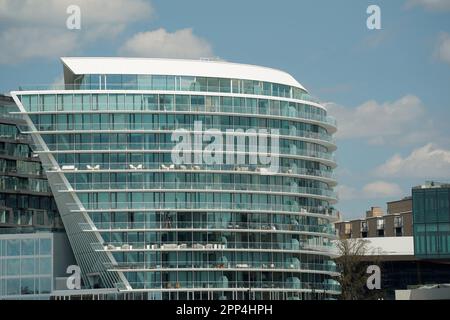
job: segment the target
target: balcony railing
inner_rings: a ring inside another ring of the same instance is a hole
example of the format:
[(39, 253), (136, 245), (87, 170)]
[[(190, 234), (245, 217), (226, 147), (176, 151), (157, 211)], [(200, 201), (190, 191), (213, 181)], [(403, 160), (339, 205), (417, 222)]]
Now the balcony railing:
[[(193, 171), (225, 171), (238, 172), (244, 174), (258, 173), (262, 175), (271, 174), (269, 170), (270, 168), (254, 165), (234, 165), (220, 164), (179, 165), (160, 163), (132, 163), (128, 162), (112, 163), (103, 163), (96, 168), (96, 165), (91, 162), (87, 163), (60, 163), (60, 168), (64, 171), (95, 171), (136, 172), (161, 171), (161, 170), (178, 172)], [(325, 178), (336, 180), (336, 176), (334, 172), (330, 170), (309, 169), (293, 166), (280, 166), (278, 172), (273, 174), (280, 174), (310, 176)], [(51, 166), (48, 165), (43, 168), (48, 171), (59, 171), (58, 167)]]
[[(289, 282), (261, 281), (230, 281), (224, 280), (222, 281), (182, 281), (142, 282), (133, 282), (129, 283), (133, 290), (158, 289), (182, 289), (239, 289), (247, 291), (250, 290), (258, 291), (258, 289), (289, 289), (306, 290), (318, 292), (323, 291), (329, 291), (339, 293), (341, 292), (341, 287), (337, 284), (331, 284), (295, 281)], [(116, 286), (119, 290), (129, 290), (123, 283), (117, 283)]]
[[(252, 191), (277, 193), (286, 193), (307, 194), (328, 197), (328, 198), (337, 199), (336, 193), (328, 189), (304, 187), (293, 185), (278, 185), (250, 184), (228, 183), (198, 183), (176, 182), (122, 182), (106, 183), (71, 183), (70, 187), (76, 191), (96, 191), (121, 190), (134, 191), (159, 190), (209, 190), (232, 191)], [(56, 187), (65, 188), (66, 184), (55, 184)]]
[(297, 223), (286, 224), (276, 223), (235, 222), (226, 222), (184, 221), (162, 221), (160, 222), (127, 222), (95, 223), (95, 227), (88, 223), (79, 223), (80, 226), (83, 231), (97, 231), (102, 232), (111, 231), (115, 232), (129, 230), (129, 231), (138, 230), (165, 230), (180, 231), (193, 229), (206, 230), (224, 229), (228, 230), (265, 231), (275, 232), (280, 231), (307, 232), (334, 235), (334, 228), (328, 225), (321, 226), (313, 225), (305, 225)]
[(102, 244), (96, 242), (91, 244), (92, 248), (97, 251), (151, 251), (158, 250), (169, 251), (173, 250), (177, 251), (182, 250), (186, 251), (197, 250), (215, 251), (220, 250), (230, 250), (240, 249), (252, 251), (252, 249), (261, 250), (278, 251), (276, 250), (287, 251), (296, 251), (300, 250), (316, 252), (319, 251), (332, 255), (337, 253), (336, 247), (331, 243), (322, 245), (305, 243), (292, 243), (270, 242), (227, 242), (226, 244), (217, 242), (218, 243), (209, 243), (189, 242), (187, 241), (178, 243), (172, 242), (166, 242), (161, 244), (155, 243), (151, 244), (142, 242), (125, 243), (119, 242), (113, 242)]
[(143, 210), (204, 210), (212, 211), (216, 210), (239, 211), (257, 212), (262, 211), (273, 213), (282, 212), (288, 214), (303, 216), (314, 216), (336, 220), (338, 217), (337, 212), (334, 208), (313, 207), (303, 206), (295, 204), (291, 205), (285, 204), (250, 203), (216, 202), (196, 202), (190, 201), (168, 202), (158, 202), (152, 201), (144, 202), (100, 202), (84, 203), (82, 209), (77, 206), (73, 206), (71, 212), (90, 211), (103, 211), (107, 210), (116, 211), (124, 210), (128, 211)]
[(269, 269), (267, 270), (285, 269), (299, 272), (310, 271), (316, 271), (337, 272), (337, 267), (334, 265), (319, 263), (280, 262), (231, 261), (224, 262), (198, 261), (185, 261), (177, 260), (179, 261), (165, 262), (161, 262), (157, 263), (153, 262), (134, 262), (104, 263), (106, 268), (112, 270), (121, 271), (129, 269), (131, 270), (140, 269), (154, 269), (158, 270), (163, 269), (184, 269)]

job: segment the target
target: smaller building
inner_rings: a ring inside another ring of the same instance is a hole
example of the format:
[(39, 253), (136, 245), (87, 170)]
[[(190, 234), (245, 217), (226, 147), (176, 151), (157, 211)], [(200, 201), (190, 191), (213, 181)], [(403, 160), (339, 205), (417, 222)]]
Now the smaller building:
[(340, 239), (359, 238), (392, 237), (412, 236), (412, 227), (413, 223), (412, 216), (412, 197), (405, 197), (405, 198), (387, 203), (387, 212), (386, 216), (380, 207), (371, 207), (371, 209), (366, 212), (366, 217), (362, 219), (357, 219), (346, 221), (337, 222), (335, 225), (338, 235)]
[(427, 182), (423, 185), (412, 188), (414, 220), (414, 247), (415, 255), (422, 259), (450, 259), (450, 184), (446, 183)]
[(67, 277), (66, 271), (68, 266), (75, 264), (73, 255), (70, 248), (66, 234), (62, 232), (36, 232), (38, 233), (8, 234), (0, 234), (0, 300), (7, 299), (15, 300), (20, 299), (35, 300), (49, 299), (55, 287), (55, 281), (56, 277)]
[(439, 293), (440, 297), (445, 296), (444, 291), (415, 289), (424, 285), (429, 286), (446, 283), (450, 280), (450, 265), (445, 257), (450, 257), (450, 219), (449, 208), (450, 184), (427, 183), (426, 184), (412, 189), (412, 197), (408, 197), (387, 203), (387, 215), (378, 207), (373, 207), (366, 213), (366, 218), (340, 222), (336, 222), (336, 230), (340, 239), (350, 239), (367, 238), (369, 249), (362, 259), (363, 263), (379, 263), (381, 268), (381, 287), (385, 295), (385, 299), (426, 299)]
[(30, 137), (20, 132), (20, 127), (27, 123), (16, 114), (9, 113), (18, 110), (11, 97), (0, 95), (0, 234), (4, 228), (30, 232), (36, 229), (50, 231), (63, 231), (63, 225), (52, 193), (38, 155), (33, 152)]
[(64, 276), (68, 266), (75, 264), (74, 259), (55, 201), (39, 158), (33, 151), (30, 137), (21, 133), (20, 128), (26, 124), (20, 115), (8, 113), (18, 110), (12, 98), (0, 94), (0, 300), (7, 299), (49, 299), (52, 292), (55, 288), (55, 278)]

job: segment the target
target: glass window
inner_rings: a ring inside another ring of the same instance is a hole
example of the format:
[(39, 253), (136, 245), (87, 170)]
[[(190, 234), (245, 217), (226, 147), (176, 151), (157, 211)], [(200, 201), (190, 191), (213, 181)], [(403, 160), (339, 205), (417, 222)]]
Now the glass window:
[(135, 75), (122, 75), (122, 87), (125, 89), (136, 89), (137, 87), (137, 76)]
[(241, 84), (241, 80), (236, 79), (232, 79), (231, 83), (232, 85), (232, 92), (235, 93), (242, 93)]
[(39, 283), (39, 292), (42, 294), (49, 294), (51, 291), (51, 286), (52, 288), (51, 282), (51, 278), (47, 277), (41, 277)]
[(21, 281), (21, 294), (25, 295), (28, 294), (34, 294), (35, 292), (35, 285), (34, 278), (22, 278)]
[(413, 213), (414, 217), (413, 218), (415, 223), (421, 223), (425, 222), (424, 211), (424, 193), (423, 191), (419, 191), (413, 190)]
[(118, 109), (117, 104), (117, 94), (109, 94), (109, 109), (112, 110), (116, 110)]
[[(34, 255), (34, 240), (32, 239), (23, 239), (22, 242), (22, 247), (21, 249), (22, 255)], [(41, 213), (42, 213), (42, 211), (38, 211)], [(41, 224), (43, 224), (42, 222)]]
[(203, 77), (197, 77), (196, 80), (195, 91), (203, 91), (201, 92), (207, 91), (207, 78)]
[(18, 279), (7, 279), (6, 283), (7, 291), (7, 295), (18, 295), (20, 292), (20, 280)]
[(243, 80), (244, 93), (247, 94), (254, 94), (254, 88), (253, 81), (249, 80)]
[(26, 95), (21, 95), (23, 96), (19, 96), (20, 100), (22, 103), (22, 104), (27, 111), (30, 111), (30, 96)]
[(194, 91), (195, 89), (195, 78), (193, 77), (187, 77), (183, 76), (181, 77), (180, 78), (180, 90), (183, 91)]
[(207, 91), (212, 92), (219, 92), (219, 79), (217, 78), (207, 78)]
[[(136, 110), (142, 110), (143, 106), (143, 100), (142, 95), (138, 94), (135, 94), (134, 97), (133, 109)], [(126, 109), (130, 109), (129, 107)]]
[(152, 78), (152, 89), (155, 90), (165, 90), (167, 89), (166, 82), (166, 76), (157, 75), (153, 75)]
[(224, 92), (228, 93), (231, 92), (231, 81), (230, 79), (226, 79), (220, 78), (219, 80), (220, 92)]
[(32, 95), (31, 97), (30, 95), (30, 111), (37, 111), (39, 110), (38, 97), (36, 95)]
[[(125, 103), (123, 109), (126, 110), (133, 110), (134, 108), (134, 95), (131, 94), (127, 94), (124, 99)], [(136, 109), (139, 110), (141, 109)], [(136, 96), (138, 96), (137, 94)]]
[(174, 96), (172, 95), (159, 95), (160, 104), (160, 110), (173, 110), (173, 106)]
[(44, 98), (43, 111), (54, 111), (56, 107), (56, 96), (54, 95), (44, 95)]
[(49, 258), (40, 258), (39, 261), (39, 274), (50, 274), (52, 273), (51, 258), (47, 257)]
[(263, 94), (266, 95), (272, 95), (272, 84), (268, 82), (263, 82)]
[(158, 95), (144, 95), (143, 98), (144, 102), (144, 106), (146, 106), (146, 109), (149, 110), (158, 110)]
[(91, 95), (89, 94), (83, 94), (82, 97), (82, 110), (90, 110), (91, 108)]
[(40, 239), (40, 255), (50, 255), (51, 253), (51, 240), (49, 239)]
[(439, 190), (437, 191), (438, 221), (441, 222), (449, 222), (450, 220), (450, 216), (449, 195), (449, 189), (442, 189), (444, 190)]
[(21, 259), (21, 274), (24, 275), (31, 275), (35, 274), (35, 259), (33, 258), (25, 258)]
[(107, 75), (106, 78), (106, 87), (109, 89), (117, 89), (121, 87), (122, 83), (122, 75)]
[(63, 105), (64, 110), (72, 110), (73, 108), (73, 99), (72, 95), (65, 94), (64, 96), (63, 94)]
[(149, 75), (138, 75), (137, 78), (138, 85), (138, 89), (143, 90), (150, 90), (151, 88), (151, 76)]
[(6, 262), (6, 275), (11, 276), (19, 275), (20, 273), (20, 260), (19, 258), (15, 258), (13, 259), (7, 259)]
[(189, 110), (190, 102), (190, 97), (187, 95), (176, 95), (176, 110), (180, 111), (181, 110)]
[(107, 110), (108, 106), (108, 96), (105, 94), (99, 94), (98, 96), (97, 94), (98, 102), (98, 109), (101, 110)]
[(203, 96), (191, 96), (191, 105), (193, 110), (198, 110), (202, 107), (204, 107), (205, 103), (205, 97)]
[(7, 240), (6, 245), (7, 243), (7, 256), (16, 256), (20, 255), (20, 240)]
[(82, 110), (82, 95), (79, 94), (75, 94), (73, 97), (73, 110), (78, 110), (76, 111)]
[(166, 76), (166, 89), (169, 90), (175, 90), (175, 77), (173, 76)]

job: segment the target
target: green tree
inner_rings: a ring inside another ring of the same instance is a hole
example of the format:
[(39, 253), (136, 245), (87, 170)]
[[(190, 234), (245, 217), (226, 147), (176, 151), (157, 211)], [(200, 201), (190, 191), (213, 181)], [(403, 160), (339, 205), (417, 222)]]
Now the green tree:
[(367, 271), (367, 266), (375, 264), (381, 267), (379, 255), (373, 254), (369, 241), (364, 239), (343, 239), (337, 241), (337, 245), (339, 257), (335, 260), (340, 272), (340, 276), (337, 279), (341, 286), (341, 300), (370, 300), (381, 299), (385, 296), (383, 290), (369, 290), (366, 284), (367, 280), (370, 275), (366, 273)]

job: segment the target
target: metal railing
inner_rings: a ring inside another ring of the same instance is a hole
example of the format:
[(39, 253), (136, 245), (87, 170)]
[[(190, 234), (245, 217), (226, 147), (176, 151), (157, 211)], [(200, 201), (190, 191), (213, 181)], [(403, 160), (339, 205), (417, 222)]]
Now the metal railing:
[(241, 249), (248, 250), (257, 249), (255, 250), (294, 251), (302, 250), (315, 252), (319, 251), (333, 254), (337, 252), (336, 248), (332, 243), (321, 245), (316, 244), (300, 243), (265, 242), (234, 242), (228, 241), (226, 244), (222, 243), (204, 243), (184, 241), (186, 242), (167, 242), (159, 244), (155, 243), (151, 244), (144, 242), (131, 242), (127, 243), (119, 242), (111, 242), (103, 244), (96, 242), (91, 244), (92, 248), (97, 251), (142, 251), (161, 250), (165, 251), (176, 250), (206, 250), (208, 251)]
[[(111, 151), (115, 153), (119, 153), (124, 151), (135, 152), (153, 152), (155, 151), (171, 153), (176, 144), (172, 143), (160, 143), (156, 144), (150, 143), (128, 143), (124, 142), (125, 143), (50, 143), (46, 144), (47, 148), (52, 152), (59, 151), (68, 151), (79, 152), (84, 150), (93, 152), (100, 151)], [(281, 157), (286, 156), (302, 156), (328, 160), (334, 162), (336, 161), (334, 153), (330, 152), (329, 153), (292, 147), (281, 147), (280, 145), (278, 155), (270, 151), (270, 156), (277, 156)], [(251, 154), (249, 151), (241, 152), (233, 150), (247, 150), (248, 146), (238, 145), (233, 145), (223, 144), (223, 152), (217, 151), (216, 154), (225, 154), (230, 153), (228, 150), (235, 154)], [(196, 151), (195, 149), (189, 150), (184, 150), (185, 153), (192, 153)], [(36, 151), (45, 151), (43, 147), (39, 146)], [(259, 154), (267, 156), (267, 151)], [(258, 152), (253, 153), (258, 155)]]
[(127, 230), (131, 231), (136, 230), (165, 230), (180, 231), (193, 229), (210, 230), (218, 229), (235, 230), (257, 231), (258, 230), (275, 232), (278, 231), (295, 231), (327, 234), (334, 235), (334, 228), (328, 225), (320, 226), (307, 225), (296, 223), (297, 224), (266, 223), (244, 222), (225, 222), (187, 221), (163, 221), (159, 222), (99, 222), (95, 223), (95, 227), (88, 223), (79, 223), (80, 226), (83, 231), (97, 231), (101, 232), (112, 231), (122, 231)]
[[(225, 171), (232, 172), (238, 172), (239, 174), (252, 173), (257, 173), (264, 175), (269, 168), (255, 165), (239, 165), (217, 164), (181, 165), (177, 165), (162, 163), (153, 163), (143, 162), (139, 163), (135, 162), (133, 163), (129, 162), (113, 163), (109, 162), (98, 165), (98, 169), (94, 169), (96, 165), (92, 162), (87, 163), (60, 163), (59, 168), (65, 168), (64, 171), (87, 171), (91, 172), (94, 170), (98, 171), (131, 172), (138, 172), (159, 171), (164, 170), (164, 172), (207, 171), (220, 171), (221, 173)], [(334, 172), (330, 170), (309, 169), (293, 166), (280, 166), (278, 172), (280, 174), (297, 175), (320, 177), (336, 180), (336, 176)], [(48, 166), (44, 165), (44, 169), (50, 171), (55, 171), (59, 170), (58, 167)]]
[[(60, 131), (69, 133), (73, 131), (113, 131), (117, 132), (124, 131), (130, 132), (161, 131), (173, 131), (183, 129), (196, 133), (194, 124), (174, 123), (147, 123), (137, 124), (129, 122), (119, 123), (93, 123), (83, 122), (81, 123), (75, 123), (68, 127), (66, 123), (63, 127), (57, 124), (49, 124), (41, 123), (35, 127), (39, 131)], [(305, 130), (302, 130), (295, 128), (277, 128), (279, 131), (279, 135), (320, 140), (335, 144), (336, 140), (329, 134), (322, 133)], [(259, 130), (270, 130), (276, 128), (253, 126), (239, 126), (212, 124), (203, 124), (202, 130), (208, 130), (215, 129), (220, 130), (225, 133), (228, 130), (255, 130), (256, 132)]]
[(139, 201), (127, 202), (100, 202), (83, 203), (84, 208), (74, 208), (73, 212), (89, 210), (97, 210), (101, 211), (108, 210), (162, 210), (166, 211), (175, 210), (205, 210), (210, 211), (219, 210), (242, 211), (244, 210), (249, 212), (256, 211), (263, 211), (272, 213), (283, 212), (290, 214), (304, 216), (315, 216), (332, 219), (338, 219), (337, 210), (330, 208), (325, 208), (304, 206), (293, 204), (294, 205), (284, 204), (250, 203), (218, 202), (196, 202), (192, 201), (166, 202), (151, 201), (143, 202)]
[[(290, 193), (314, 195), (337, 199), (336, 193), (328, 189), (304, 187), (293, 185), (284, 186), (282, 185), (246, 184), (238, 183), (205, 183), (183, 182), (108, 182), (102, 183), (71, 183), (70, 187), (75, 191), (96, 191), (121, 190), (133, 191), (138, 190), (146, 191), (151, 190), (208, 190), (231, 191), (245, 191), (279, 193)], [(64, 184), (54, 184), (58, 187), (63, 187), (61, 190), (67, 186)]]
[(213, 269), (269, 269), (267, 271), (279, 269), (289, 270), (293, 272), (316, 271), (337, 272), (337, 267), (334, 265), (319, 263), (321, 264), (294, 262), (275, 262), (271, 261), (267, 262), (261, 261), (227, 261), (223, 262), (217, 261), (191, 261), (175, 260), (177, 261), (155, 262), (132, 262), (104, 263), (105, 267), (108, 269), (120, 271), (128, 269), (132, 270), (139, 269), (153, 269), (157, 270), (162, 269), (189, 269)]
[[(130, 282), (129, 284), (133, 290), (146, 289), (225, 289), (237, 289), (250, 290), (258, 291), (258, 289), (289, 289), (308, 290), (317, 292), (322, 291), (328, 291), (340, 293), (341, 289), (340, 285), (336, 284), (332, 284), (296, 281), (288, 282), (262, 281), (232, 281), (225, 280), (221, 281), (175, 281), (145, 282)], [(116, 286), (119, 290), (129, 290), (123, 283), (117, 283)]]

